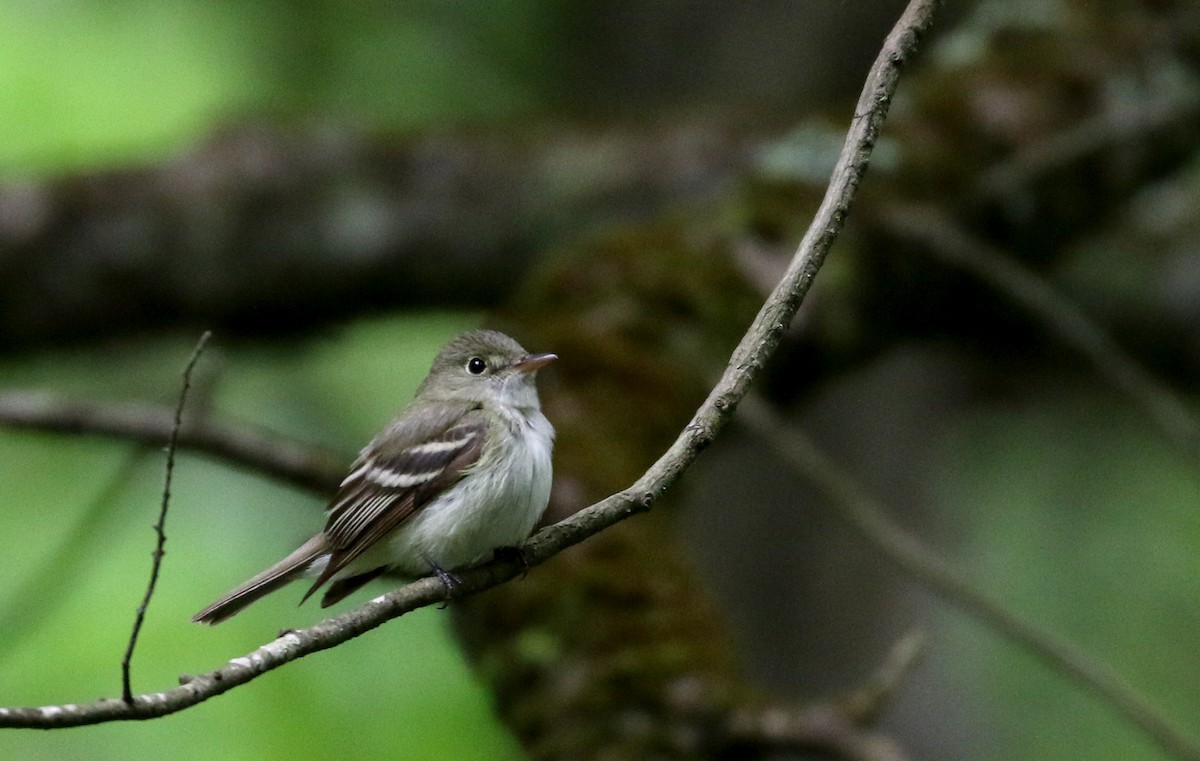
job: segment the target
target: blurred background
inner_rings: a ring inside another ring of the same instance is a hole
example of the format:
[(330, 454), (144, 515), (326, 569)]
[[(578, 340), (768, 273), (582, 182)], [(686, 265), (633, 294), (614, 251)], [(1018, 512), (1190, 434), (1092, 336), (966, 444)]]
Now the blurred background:
[[(563, 355), (543, 385), (554, 396), (636, 352), (650, 384), (710, 377), (798, 240), (823, 187), (865, 72), (904, 3), (495, 0), (490, 3), (164, 2), (0, 2), (0, 391), (43, 390), (92, 400), (175, 402), (181, 371), (201, 329), (215, 329), (192, 403), (214, 418), (270, 429), (349, 458), (411, 395), (436, 349), (458, 331), (499, 320), (530, 348)], [(995, 600), (1112, 666), (1187, 732), (1200, 727), (1196, 432), (1172, 437), (1049, 325), (944, 250), (999, 250), (1077, 306), (1194, 414), (1200, 349), (1199, 3), (1180, 1), (1062, 2), (951, 3), (904, 82), (849, 226), (760, 388), (784, 421), (811, 436), (932, 549)], [(1169, 758), (1096, 698), (902, 574), (835, 514), (748, 426), (734, 426), (696, 463), (667, 511), (690, 565), (712, 594), (741, 676), (782, 701), (828, 700), (863, 684), (899, 637), (918, 626), (929, 634), (927, 655), (893, 695), (879, 725), (912, 759)], [(512, 759), (555, 756), (514, 725), (477, 632), (456, 637), (447, 611), (427, 609), (170, 718), (61, 731), (0, 733), (0, 755), (18, 759), (166, 757)], [(157, 447), (0, 427), (0, 705), (80, 702), (119, 693), (119, 662), (147, 576), (164, 467)], [(177, 466), (163, 574), (134, 663), (134, 691), (157, 692), (321, 616), (284, 591), (215, 630), (187, 623), (198, 608), (291, 549), (320, 525), (321, 497), (205, 457), (183, 454)], [(572, 450), (580, 404), (551, 403), (566, 485), (581, 462), (612, 477), (580, 492), (627, 485), (602, 449)], [(591, 415), (639, 420), (648, 410), (606, 390)], [(656, 277), (679, 280), (724, 261), (738, 281), (657, 287)], [(527, 591), (556, 581), (550, 564), (513, 587)]]

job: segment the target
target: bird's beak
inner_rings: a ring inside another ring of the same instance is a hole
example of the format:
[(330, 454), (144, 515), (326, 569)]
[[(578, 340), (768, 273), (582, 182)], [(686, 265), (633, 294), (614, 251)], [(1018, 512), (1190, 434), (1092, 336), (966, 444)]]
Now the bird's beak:
[(557, 355), (550, 353), (533, 354), (523, 357), (510, 365), (511, 370), (521, 373), (529, 373), (537, 370), (557, 359)]

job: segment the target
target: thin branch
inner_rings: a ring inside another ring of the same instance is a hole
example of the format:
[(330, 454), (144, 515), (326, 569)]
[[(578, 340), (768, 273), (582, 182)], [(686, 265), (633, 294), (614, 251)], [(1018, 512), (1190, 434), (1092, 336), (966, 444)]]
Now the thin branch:
[(871, 724), (876, 720), (901, 686), (905, 683), (924, 655), (928, 639), (927, 632), (918, 628), (909, 631), (894, 643), (884, 660), (864, 685), (837, 700), (843, 711), (858, 724)]
[[(348, 458), (340, 458), (314, 447), (246, 427), (187, 419), (177, 433), (177, 446), (238, 464), (269, 476), (321, 494), (328, 494), (343, 477)], [(85, 402), (39, 392), (7, 392), (0, 394), (0, 425), (34, 430), (104, 436), (163, 446), (174, 430), (174, 413), (170, 407), (144, 404)]]
[[(864, 727), (875, 722), (884, 706), (907, 679), (923, 653), (926, 640), (925, 632), (914, 630), (907, 633), (895, 643), (867, 683), (847, 694), (818, 705), (796, 707), (788, 705), (772, 704), (742, 708), (731, 713), (724, 725), (727, 744), (739, 750), (754, 750), (757, 757), (767, 751), (780, 751), (813, 749), (832, 752), (852, 761), (902, 761), (905, 757), (899, 747), (888, 738)], [(731, 753), (727, 750), (726, 755), (744, 755)]]
[[(478, 592), (512, 578), (532, 566), (631, 515), (649, 509), (678, 478), (728, 420), (787, 328), (844, 222), (898, 82), (900, 67), (918, 46), (920, 36), (928, 29), (941, 0), (912, 0), (889, 35), (871, 69), (824, 200), (786, 272), (737, 347), (721, 379), (667, 452), (633, 485), (536, 534), (522, 546), (525, 563), (495, 561), (460, 573), (463, 592)], [(26, 708), (0, 708), (0, 727), (50, 728), (150, 718), (180, 711), (299, 658), (341, 644), (411, 610), (444, 600), (444, 591), (438, 580), (425, 578), (399, 588), (356, 609), (303, 630), (292, 631), (213, 672), (190, 679), (180, 687), (160, 693), (136, 696), (131, 703), (106, 698), (92, 703)]]
[(734, 712), (728, 726), (729, 739), (734, 748), (781, 751), (813, 750), (830, 751), (849, 761), (903, 761), (907, 758), (895, 742), (878, 733), (865, 730), (842, 713), (827, 706), (818, 706), (795, 709), (781, 706)]
[(198, 341), (184, 369), (182, 383), (174, 416), (174, 421), (166, 449), (165, 477), (158, 519), (154, 526), (156, 542), (152, 557), (151, 573), (142, 602), (137, 609), (130, 637), (121, 663), (122, 677), (122, 699), (127, 704), (133, 704), (131, 684), (131, 663), (141, 629), (159, 577), (166, 539), (165, 524), (169, 506), (177, 445), (187, 398), (191, 385), (191, 376), (197, 362), (212, 334), (206, 330)]
[(753, 429), (780, 456), (826, 495), (832, 508), (888, 560), (943, 599), (978, 620), (1009, 641), (1027, 651), (1099, 697), (1175, 758), (1200, 761), (1200, 745), (1182, 733), (1148, 700), (1108, 666), (1093, 659), (1072, 644), (1014, 614), (970, 584), (958, 570), (952, 568), (887, 516), (886, 508), (863, 489), (850, 474), (841, 469), (800, 432), (781, 423), (765, 402), (753, 397), (745, 402), (740, 419)]
[(1143, 410), (1170, 441), (1194, 460), (1200, 459), (1200, 421), (1170, 388), (1156, 378), (1114, 341), (1108, 333), (1067, 297), (1003, 251), (971, 235), (940, 212), (923, 206), (906, 206), (887, 209), (882, 218), (894, 232), (908, 239), (920, 242), (928, 253), (942, 261), (969, 271), (1002, 293), (1045, 325), (1060, 341), (1086, 358), (1101, 376)]

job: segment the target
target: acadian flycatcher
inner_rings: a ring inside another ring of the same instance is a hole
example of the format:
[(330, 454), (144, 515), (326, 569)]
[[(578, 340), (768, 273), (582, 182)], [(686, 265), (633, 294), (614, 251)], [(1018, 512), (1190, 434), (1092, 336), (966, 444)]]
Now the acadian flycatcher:
[(477, 330), (458, 336), (440, 351), (408, 407), (363, 449), (330, 502), (324, 529), (283, 559), (196, 614), (192, 621), (216, 625), (258, 599), (299, 578), (316, 578), (301, 602), (328, 583), (320, 605), (329, 606), (388, 570), (414, 578), (434, 573), (452, 591), (456, 580), (451, 570), (481, 560), (489, 551), (515, 545), (527, 538), (547, 506), (552, 478), (553, 427), (541, 411), (535, 383), (536, 371), (557, 358), (554, 354), (529, 354), (513, 339), (497, 331)]

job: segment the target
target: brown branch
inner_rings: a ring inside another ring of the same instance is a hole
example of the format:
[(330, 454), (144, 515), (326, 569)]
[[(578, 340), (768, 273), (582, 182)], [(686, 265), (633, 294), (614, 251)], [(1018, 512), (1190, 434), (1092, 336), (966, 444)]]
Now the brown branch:
[[(541, 248), (602, 224), (648, 219), (683, 201), (705, 202), (750, 163), (762, 134), (772, 128), (759, 121), (752, 130), (716, 120), (705, 123), (689, 120), (687, 124), (616, 129), (541, 123), (539, 130), (499, 135), (463, 130), (421, 135), (372, 135), (348, 129), (295, 130), (248, 125), (216, 132), (194, 148), (155, 166), (0, 184), (0, 351), (156, 328), (205, 325), (231, 336), (294, 333), (383, 308), (489, 306), (511, 293)], [(111, 287), (112, 272), (121, 272), (121, 288)]]
[[(177, 444), (180, 448), (203, 453), (309, 490), (326, 494), (341, 480), (348, 460), (310, 446), (247, 427), (200, 420), (186, 420), (178, 431)], [(162, 446), (170, 439), (174, 426), (172, 408), (147, 404), (90, 402), (70, 399), (40, 392), (0, 392), (0, 425), (34, 430), (104, 436)]]
[(158, 519), (154, 526), (156, 540), (150, 577), (141, 603), (137, 609), (129, 640), (121, 663), (122, 679), (122, 698), (125, 703), (130, 704), (134, 701), (131, 686), (131, 663), (141, 629), (144, 623), (145, 614), (154, 593), (160, 572), (166, 539), (165, 526), (169, 505), (177, 445), (188, 393), (192, 384), (191, 376), (197, 362), (212, 334), (206, 330), (198, 341), (184, 369), (181, 387), (166, 451), (166, 460), (164, 484)]
[[(538, 533), (522, 546), (524, 559), (531, 566), (636, 513), (648, 510), (677, 479), (722, 429), (779, 342), (842, 227), (894, 93), (902, 64), (917, 48), (921, 34), (928, 29), (940, 0), (912, 0), (887, 38), (870, 72), (822, 204), (785, 273), (735, 350), (725, 372), (673, 445), (631, 486)], [(131, 703), (106, 698), (92, 703), (25, 708), (0, 708), (0, 727), (50, 728), (149, 718), (177, 712), (306, 655), (341, 644), (411, 610), (444, 600), (444, 591), (438, 580), (426, 578), (398, 588), (356, 609), (303, 630), (292, 631), (217, 670), (195, 678), (172, 690), (134, 697)], [(460, 573), (463, 592), (478, 592), (512, 578), (524, 569), (514, 561), (495, 561)]]
[(1200, 747), (1163, 715), (1161, 711), (1108, 666), (1087, 656), (1076, 646), (1009, 611), (964, 579), (963, 574), (950, 566), (888, 517), (885, 507), (863, 489), (850, 474), (841, 469), (810, 440), (800, 432), (781, 423), (765, 402), (753, 397), (745, 402), (740, 420), (746, 423), (787, 463), (828, 497), (830, 507), (888, 560), (945, 601), (958, 608), (1100, 698), (1175, 758), (1200, 761)]

